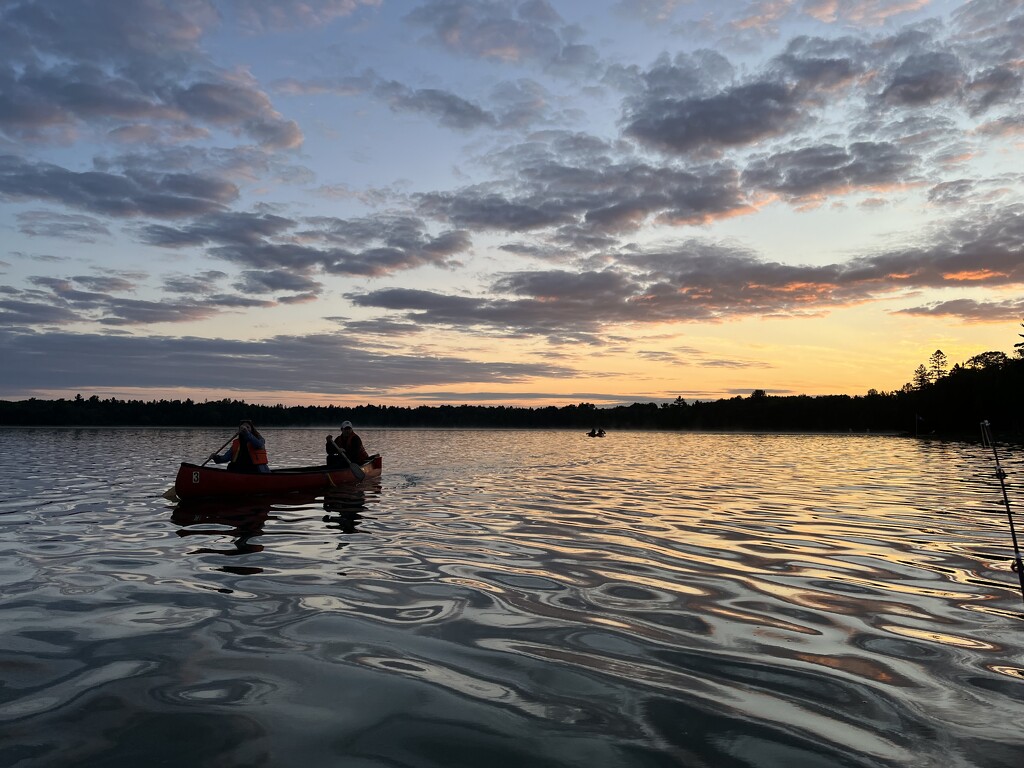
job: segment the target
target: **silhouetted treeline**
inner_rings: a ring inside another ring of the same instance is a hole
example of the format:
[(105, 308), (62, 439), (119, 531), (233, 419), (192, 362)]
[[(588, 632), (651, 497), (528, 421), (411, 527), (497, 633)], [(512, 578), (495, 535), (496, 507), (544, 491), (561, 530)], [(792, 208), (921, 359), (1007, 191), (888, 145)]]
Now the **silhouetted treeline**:
[(959, 436), (977, 436), (979, 422), (988, 419), (999, 437), (1024, 435), (1024, 358), (1011, 359), (1001, 353), (984, 353), (947, 372), (941, 367), (894, 392), (871, 391), (863, 396), (773, 396), (756, 389), (750, 396), (713, 401), (642, 403), (602, 409), (590, 403), (535, 408), (479, 405), (401, 406), (374, 405), (344, 406), (267, 406), (226, 399), (214, 401), (170, 400), (147, 401), (78, 396), (73, 399), (0, 401), (0, 426), (136, 425), (163, 426), (232, 426), (243, 418), (251, 418), (261, 427), (284, 426), (319, 426), (336, 429), (342, 420), (352, 420), (361, 428), (518, 428), (627, 429), (855, 432), (895, 432)]

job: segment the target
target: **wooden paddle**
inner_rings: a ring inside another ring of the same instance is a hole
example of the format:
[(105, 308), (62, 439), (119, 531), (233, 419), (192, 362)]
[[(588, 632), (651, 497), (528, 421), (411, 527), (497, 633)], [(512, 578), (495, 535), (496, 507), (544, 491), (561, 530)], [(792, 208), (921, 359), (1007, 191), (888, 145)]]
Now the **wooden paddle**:
[(350, 470), (351, 470), (357, 481), (362, 481), (365, 477), (365, 473), (359, 465), (351, 460), (347, 455), (337, 444), (332, 437), (329, 440), (330, 444), (335, 448), (343, 459), (349, 463)]
[(203, 467), (212, 460), (214, 455), (218, 454), (230, 443), (238, 436), (238, 433), (236, 432), (219, 448), (210, 455), (200, 466)]

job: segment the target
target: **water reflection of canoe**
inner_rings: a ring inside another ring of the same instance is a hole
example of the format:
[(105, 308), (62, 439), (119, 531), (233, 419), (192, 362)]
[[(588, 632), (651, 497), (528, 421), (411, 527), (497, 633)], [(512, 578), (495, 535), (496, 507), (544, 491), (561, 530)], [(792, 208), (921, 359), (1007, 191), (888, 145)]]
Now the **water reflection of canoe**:
[[(320, 466), (295, 468), (276, 469), (268, 473), (247, 473), (229, 472), (223, 469), (182, 462), (176, 477), (174, 491), (179, 499), (222, 497), (235, 497), (317, 491), (358, 482), (350, 468)], [(382, 462), (380, 455), (375, 455), (367, 462), (361, 465), (367, 479), (381, 476)]]
[(242, 500), (229, 498), (184, 500), (179, 502), (172, 513), (171, 521), (183, 527), (176, 533), (182, 538), (195, 536), (217, 539), (226, 536), (232, 537), (234, 546), (227, 548), (203, 547), (195, 550), (195, 554), (213, 554), (238, 555), (259, 552), (264, 549), (263, 545), (252, 541), (262, 536), (264, 527), (272, 517), (272, 504), (261, 496)]
[(171, 521), (182, 526), (191, 526), (209, 523), (225, 524), (241, 528), (252, 529), (263, 524), (267, 519), (276, 519), (277, 513), (321, 507), (324, 492), (301, 492), (255, 495), (238, 497), (224, 496), (180, 499), (172, 511)]

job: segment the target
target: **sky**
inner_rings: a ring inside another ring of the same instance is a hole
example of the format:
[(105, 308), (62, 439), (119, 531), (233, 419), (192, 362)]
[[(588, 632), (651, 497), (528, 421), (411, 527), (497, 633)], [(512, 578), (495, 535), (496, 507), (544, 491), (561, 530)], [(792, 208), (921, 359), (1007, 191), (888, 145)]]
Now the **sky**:
[(0, 399), (74, 397), (238, 399), (273, 404), (495, 404), (529, 406), (711, 400), (763, 390), (772, 395), (856, 394), (900, 389), (938, 348), (953, 365), (985, 351), (1013, 352), (1024, 314), (1024, 4), (1021, 0), (576, 0), (0, 0)]

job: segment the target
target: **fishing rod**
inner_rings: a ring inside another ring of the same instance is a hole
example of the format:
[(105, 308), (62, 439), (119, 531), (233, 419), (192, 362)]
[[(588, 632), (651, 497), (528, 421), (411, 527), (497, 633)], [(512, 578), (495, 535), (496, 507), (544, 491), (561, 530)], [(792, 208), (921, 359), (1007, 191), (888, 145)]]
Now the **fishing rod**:
[(992, 447), (996, 468), (996, 476), (999, 480), (1003, 499), (1009, 522), (1014, 552), (1014, 560), (1011, 566), (1012, 570), (1017, 573), (1021, 589), (1022, 599), (1024, 599), (1024, 562), (1022, 562), (1018, 541), (1005, 483), (1006, 473), (1001, 466), (996, 445), (991, 433), (990, 423), (986, 420), (981, 422), (982, 447)]

